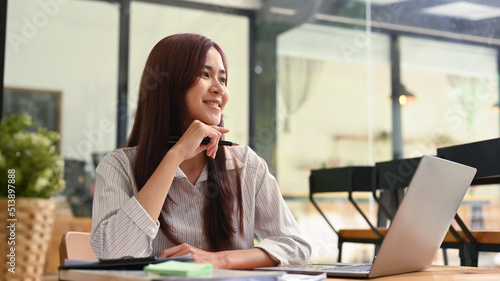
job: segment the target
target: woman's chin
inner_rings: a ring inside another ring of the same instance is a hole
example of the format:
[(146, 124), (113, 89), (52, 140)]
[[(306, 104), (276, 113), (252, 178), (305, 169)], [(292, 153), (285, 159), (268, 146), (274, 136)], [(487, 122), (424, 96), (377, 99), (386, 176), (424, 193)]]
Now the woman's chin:
[(221, 120), (220, 118), (206, 118), (204, 119), (199, 121), (203, 121), (202, 122), (208, 125), (219, 125)]

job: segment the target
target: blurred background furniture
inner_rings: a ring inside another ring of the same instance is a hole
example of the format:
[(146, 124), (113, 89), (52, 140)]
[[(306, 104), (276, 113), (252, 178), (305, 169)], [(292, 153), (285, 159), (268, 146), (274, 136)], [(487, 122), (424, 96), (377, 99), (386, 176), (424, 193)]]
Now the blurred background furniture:
[[(446, 147), (438, 148), (437, 153), (439, 157), (467, 165), (477, 168), (477, 173), (471, 185), (481, 185), (496, 184), (500, 183), (500, 138), (488, 140)], [(459, 233), (461, 237), (467, 241), (465, 252), (466, 257), (470, 264), (466, 265), (478, 266), (478, 256), (480, 251), (491, 252), (500, 252), (500, 229), (471, 229), (464, 224), (462, 227), (464, 230)]]
[[(309, 199), (338, 237), (338, 262), (341, 262), (343, 243), (362, 243), (375, 245), (375, 254), (385, 234), (385, 229), (377, 229), (371, 222), (367, 216), (358, 205), (353, 195), (356, 192), (371, 192), (372, 188), (372, 179), (373, 167), (367, 166), (354, 166), (350, 167), (346, 167), (312, 170), (310, 176), (310, 188)], [(347, 193), (349, 201), (363, 218), (369, 228), (341, 229), (337, 229), (330, 221), (327, 216), (320, 207), (314, 195), (320, 193), (331, 193), (333, 192), (340, 192)]]
[(64, 161), (64, 179), (66, 183), (65, 189), (63, 191), (69, 205), (74, 216), (79, 217), (90, 217), (92, 213), (92, 196), (91, 198), (93, 179), (90, 170), (89, 164), (85, 161), (65, 158)]

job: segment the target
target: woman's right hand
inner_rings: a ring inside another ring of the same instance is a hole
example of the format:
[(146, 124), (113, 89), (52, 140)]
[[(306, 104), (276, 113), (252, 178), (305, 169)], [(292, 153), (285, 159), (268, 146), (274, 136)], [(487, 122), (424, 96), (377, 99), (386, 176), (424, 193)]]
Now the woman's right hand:
[[(229, 129), (213, 125), (207, 125), (197, 120), (191, 123), (189, 127), (173, 147), (167, 153), (154, 172), (140, 191), (135, 196), (137, 200), (147, 212), (154, 221), (157, 221), (160, 215), (177, 170), (180, 164), (186, 160), (193, 158), (198, 154), (206, 150), (207, 156), (215, 158), (218, 147), (218, 143), (223, 133), (229, 132)], [(211, 138), (210, 143), (203, 145), (202, 140), (207, 137)]]
[[(215, 158), (219, 146), (218, 143), (221, 138), (223, 133), (229, 132), (229, 129), (222, 127), (214, 125), (208, 125), (198, 120), (194, 120), (185, 132), (177, 142), (171, 149), (176, 151), (183, 156), (183, 160), (187, 160), (192, 158), (201, 152), (206, 150), (207, 156)], [(207, 144), (201, 144), (204, 138), (208, 138), (206, 137), (210, 138), (210, 142)]]

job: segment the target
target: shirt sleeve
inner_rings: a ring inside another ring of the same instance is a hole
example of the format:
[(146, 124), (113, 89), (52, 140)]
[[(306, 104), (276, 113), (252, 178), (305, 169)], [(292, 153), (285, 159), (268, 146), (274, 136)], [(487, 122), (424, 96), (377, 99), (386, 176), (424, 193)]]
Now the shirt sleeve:
[(255, 246), (264, 250), (281, 266), (303, 264), (307, 264), (311, 254), (311, 246), (302, 236), (300, 232), (296, 221), (281, 194), (279, 187), (275, 178), (269, 173), (267, 165), (264, 160), (257, 156), (259, 163), (256, 169), (256, 183), (257, 187), (256, 191), (255, 214), (255, 233), (263, 240)]
[(126, 256), (139, 257), (143, 257), (151, 255), (153, 251), (153, 240), (157, 235), (159, 228), (159, 221), (155, 222), (135, 198), (135, 187), (130, 161), (123, 151), (117, 150), (104, 157), (96, 170), (96, 185), (94, 194), (92, 216), (92, 221), (91, 244), (97, 257), (103, 259), (112, 259), (121, 258)]

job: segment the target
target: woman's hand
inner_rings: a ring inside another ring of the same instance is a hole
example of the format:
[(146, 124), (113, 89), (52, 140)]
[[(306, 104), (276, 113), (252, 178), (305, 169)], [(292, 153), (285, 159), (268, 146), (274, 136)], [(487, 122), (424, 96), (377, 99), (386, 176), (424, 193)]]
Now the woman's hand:
[[(173, 149), (180, 152), (183, 157), (183, 160), (187, 160), (192, 158), (198, 154), (202, 151), (206, 150), (206, 154), (210, 157), (215, 158), (218, 147), (218, 143), (221, 138), (223, 133), (229, 132), (229, 129), (213, 125), (207, 125), (202, 122), (198, 120), (194, 120), (191, 124), (186, 131), (172, 148)], [(210, 138), (210, 142), (205, 145), (201, 144), (204, 138)]]
[(225, 269), (237, 269), (244, 270), (253, 269), (259, 267), (277, 266), (279, 264), (271, 258), (263, 249), (256, 248), (237, 250), (232, 250), (216, 252), (210, 252), (202, 250), (185, 243), (163, 250), (159, 257), (163, 258), (168, 257), (179, 257), (187, 254), (191, 254), (191, 258), (195, 260), (195, 263), (208, 263), (212, 264), (214, 268)]
[(163, 250), (159, 257), (161, 258), (172, 257), (178, 257), (190, 254), (195, 263), (208, 263), (212, 264), (214, 268), (227, 268), (224, 261), (225, 259), (222, 257), (224, 252), (210, 252), (199, 249), (190, 245), (185, 243)]

